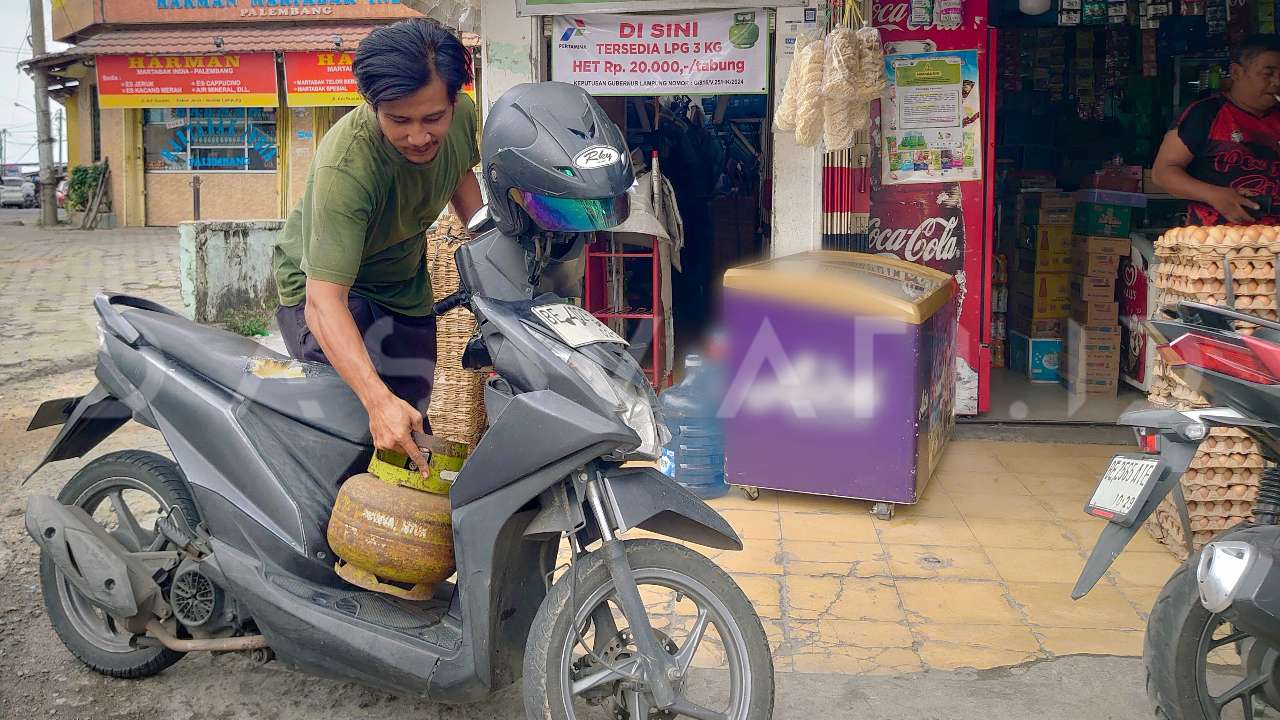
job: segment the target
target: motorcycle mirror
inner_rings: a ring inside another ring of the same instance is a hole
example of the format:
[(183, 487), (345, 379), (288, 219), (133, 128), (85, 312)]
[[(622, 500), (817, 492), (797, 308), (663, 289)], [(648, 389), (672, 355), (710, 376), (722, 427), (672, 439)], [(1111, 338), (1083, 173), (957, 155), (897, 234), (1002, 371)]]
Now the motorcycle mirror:
[(469, 232), (475, 235), (486, 229), (486, 226), (491, 223), (491, 217), (488, 204), (480, 207), (471, 217), (467, 222), (467, 228)]

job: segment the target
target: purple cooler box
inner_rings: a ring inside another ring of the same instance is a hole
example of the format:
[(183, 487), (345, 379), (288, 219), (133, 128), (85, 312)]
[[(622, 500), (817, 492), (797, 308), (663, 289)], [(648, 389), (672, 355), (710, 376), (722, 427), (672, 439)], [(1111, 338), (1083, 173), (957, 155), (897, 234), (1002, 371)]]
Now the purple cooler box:
[(727, 482), (747, 487), (873, 500), (877, 516), (891, 516), (893, 504), (918, 502), (954, 425), (956, 304), (953, 279), (944, 272), (889, 257), (851, 252), (811, 251), (732, 269), (724, 275), (725, 391), (723, 406)]

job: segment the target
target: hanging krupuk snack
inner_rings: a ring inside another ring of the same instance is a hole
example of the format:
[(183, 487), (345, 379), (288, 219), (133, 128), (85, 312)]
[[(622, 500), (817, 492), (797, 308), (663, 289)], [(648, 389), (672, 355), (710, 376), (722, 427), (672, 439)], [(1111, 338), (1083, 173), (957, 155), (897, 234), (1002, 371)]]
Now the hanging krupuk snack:
[(869, 118), (869, 104), (856, 98), (852, 99), (835, 98), (827, 97), (824, 102), (824, 144), (828, 152), (843, 150), (853, 146), (857, 132), (866, 128)]
[(884, 66), (884, 53), (879, 30), (871, 26), (864, 26), (856, 31), (860, 56), (859, 65), (860, 74), (859, 89), (859, 98), (868, 102), (880, 98), (887, 84), (887, 79)]
[(826, 40), (823, 86), (823, 137), (827, 152), (841, 150), (853, 146), (856, 133), (865, 126), (868, 114), (865, 109), (867, 102), (861, 99), (861, 63), (862, 55), (856, 31), (849, 27), (838, 27), (832, 31)]
[(823, 116), (822, 87), (825, 56), (825, 44), (821, 42), (813, 42), (808, 45), (798, 54), (793, 72), (799, 74), (797, 90), (799, 94), (797, 99), (795, 123), (795, 135), (797, 143), (803, 146), (813, 146), (820, 140), (823, 129)]
[(856, 31), (847, 27), (837, 27), (826, 37), (825, 61), (822, 94), (829, 98), (838, 98), (847, 100), (858, 92), (858, 79), (860, 71), (861, 53)]
[(785, 132), (794, 132), (796, 125), (796, 113), (799, 88), (806, 48), (816, 42), (816, 38), (806, 35), (801, 35), (796, 38), (795, 45), (795, 53), (790, 72), (775, 114), (773, 126), (776, 131)]

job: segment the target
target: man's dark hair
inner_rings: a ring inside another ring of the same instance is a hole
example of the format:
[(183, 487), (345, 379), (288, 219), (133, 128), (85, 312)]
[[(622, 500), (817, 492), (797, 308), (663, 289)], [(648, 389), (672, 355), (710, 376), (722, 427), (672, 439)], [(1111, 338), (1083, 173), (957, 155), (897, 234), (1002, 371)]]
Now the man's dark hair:
[(423, 18), (415, 18), (376, 28), (360, 43), (352, 66), (359, 91), (374, 108), (384, 102), (398, 100), (418, 91), (438, 75), (444, 82), (450, 102), (454, 102), (461, 88), (473, 79), (471, 56), (456, 35), (437, 21)]
[(1236, 64), (1245, 65), (1259, 55), (1270, 52), (1280, 52), (1280, 37), (1275, 34), (1254, 34), (1246, 38), (1241, 42), (1232, 47), (1231, 61)]

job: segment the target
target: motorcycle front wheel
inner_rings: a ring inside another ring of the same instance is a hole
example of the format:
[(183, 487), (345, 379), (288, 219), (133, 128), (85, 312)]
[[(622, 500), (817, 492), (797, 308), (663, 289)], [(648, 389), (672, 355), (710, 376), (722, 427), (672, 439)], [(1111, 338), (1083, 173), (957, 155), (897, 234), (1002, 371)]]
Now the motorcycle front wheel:
[(656, 539), (625, 540), (627, 558), (660, 644), (673, 656), (678, 676), (673, 682), (683, 711), (657, 710), (644, 685), (633, 636), (618, 604), (612, 580), (600, 552), (589, 553), (576, 562), (576, 583), (573, 570), (564, 572), (547, 595), (531, 627), (524, 660), (523, 697), (529, 720), (603, 720), (690, 717), (705, 720), (767, 720), (772, 717), (774, 698), (773, 664), (768, 639), (751, 603), (729, 575), (704, 556), (684, 546)]
[(1211, 720), (1261, 717), (1264, 706), (1280, 707), (1280, 653), (1246, 633), (1238, 631), (1221, 615), (1209, 612), (1199, 601), (1196, 575), (1199, 553), (1180, 566), (1161, 591), (1150, 613), (1144, 645), (1147, 692), (1155, 707), (1155, 716), (1161, 720)]

